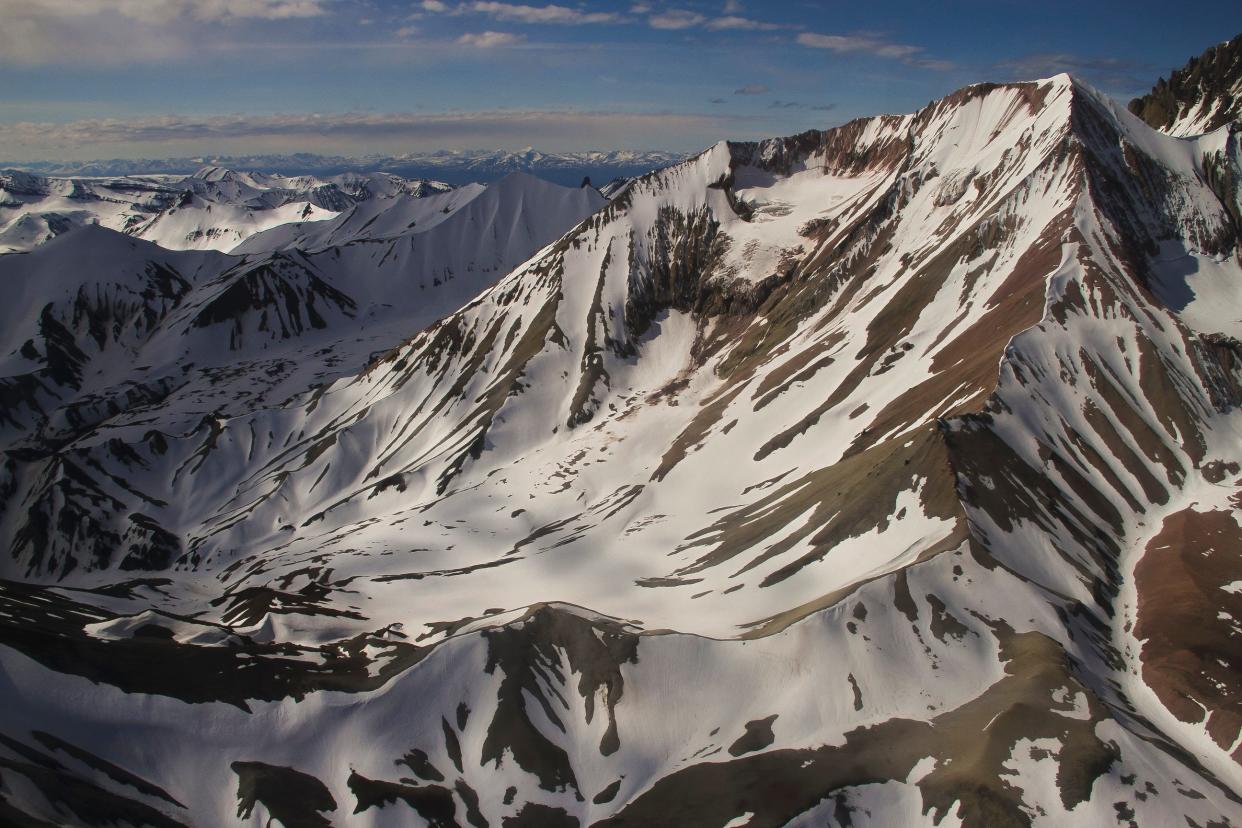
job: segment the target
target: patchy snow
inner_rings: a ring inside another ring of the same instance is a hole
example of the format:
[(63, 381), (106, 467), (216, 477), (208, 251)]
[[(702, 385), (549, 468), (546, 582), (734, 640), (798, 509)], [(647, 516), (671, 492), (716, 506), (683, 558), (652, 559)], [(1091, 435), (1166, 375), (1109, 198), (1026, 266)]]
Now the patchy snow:
[[(95, 226), (69, 230), (25, 255), (0, 257), (13, 305), (0, 313), (0, 363), (16, 404), (4, 422), (0, 490), (21, 507), (0, 513), (9, 576), (59, 584), (58, 599), (11, 598), (7, 624), (30, 616), (89, 647), (129, 647), (169, 635), (183, 658), (226, 659), (237, 683), (161, 690), (159, 674), (128, 694), (104, 679), (50, 672), (39, 651), (2, 648), (5, 733), (53, 728), (178, 794), (201, 821), (220, 822), (237, 813), (235, 760), (293, 767), (322, 781), (344, 815), (363, 803), (348, 781), (410, 779), (428, 761), (460, 814), (475, 806), (496, 824), (532, 801), (587, 822), (667, 807), (667, 789), (713, 804), (716, 775), (771, 767), (797, 791), (799, 805), (747, 800), (717, 823), (821, 825), (846, 808), (854, 825), (970, 824), (980, 790), (1036, 824), (1098, 824), (1132, 808), (1140, 824), (1237, 818), (1236, 764), (1200, 723), (1178, 721), (1141, 678), (1134, 564), (1167, 515), (1186, 507), (1230, 509), (1235, 464), (1242, 431), (1227, 343), (1212, 363), (1201, 335), (1237, 331), (1238, 258), (1212, 251), (1229, 216), (1202, 176), (1201, 146), (1156, 134), (1080, 83), (1063, 76), (1032, 84), (971, 87), (912, 116), (876, 118), (817, 136), (714, 148), (633, 182), (612, 199), (519, 176), (437, 195), (363, 200), (322, 221), (289, 223), (248, 238), (232, 254), (169, 250)], [(230, 199), (277, 183), (207, 169), (195, 184)], [(1127, 189), (1130, 166), (1161, 170), (1164, 202)], [(395, 797), (355, 815), (362, 824), (397, 824), (411, 814)], [(821, 790), (798, 773), (849, 768), (856, 757), (866, 772)], [(1061, 771), (1094, 749), (1079, 802)], [(1085, 166), (1119, 174), (1115, 190), (1090, 185)], [(1125, 233), (1166, 232), (1158, 248), (1131, 244)], [(1150, 748), (1149, 738), (1170, 739), (1192, 759)], [(55, 808), (25, 788), (20, 800), (44, 815)], [(248, 687), (241, 701), (192, 694)], [(202, 734), (200, 750), (183, 750), (184, 733)]]

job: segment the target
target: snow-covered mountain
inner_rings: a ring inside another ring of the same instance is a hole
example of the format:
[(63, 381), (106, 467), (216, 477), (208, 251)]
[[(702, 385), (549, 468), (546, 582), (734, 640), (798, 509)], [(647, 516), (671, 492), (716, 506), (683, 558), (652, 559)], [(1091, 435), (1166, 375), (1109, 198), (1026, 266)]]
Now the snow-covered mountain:
[(292, 223), (253, 236), (233, 251), (241, 253), (286, 249), (317, 251), (332, 246), (363, 242), (378, 243), (401, 236), (411, 242), (433, 232), (424, 248), (431, 257), (447, 254), (480, 258), (472, 243), (480, 226), (495, 226), (494, 234), (482, 248), (489, 248), (501, 261), (512, 262), (520, 250), (534, 250), (555, 239), (546, 237), (548, 227), (570, 227), (602, 205), (606, 198), (590, 187), (568, 189), (523, 173), (513, 173), (490, 186), (472, 184), (431, 197), (403, 197), (359, 203), (332, 220)]
[[(1242, 821), (1242, 709), (1238, 703), (1242, 566), (1242, 281), (1238, 135), (1228, 128), (1187, 140), (1164, 135), (1081, 82), (1061, 76), (1032, 83), (970, 86), (909, 116), (880, 116), (765, 143), (725, 143), (632, 182), (609, 200), (580, 188), (544, 213), (529, 206), (544, 187), (517, 176), (479, 193), (451, 193), (256, 235), (251, 256), (171, 252), (94, 227), (73, 231), (26, 255), (0, 257), (0, 281), (18, 286), (6, 324), (0, 536), (9, 553), (0, 590), (0, 769), (6, 817), (152, 824), (577, 826), (1226, 825)], [(449, 313), (421, 302), (446, 284), (396, 282), (443, 245), (539, 239), (523, 222), (545, 214), (574, 224)], [(406, 325), (404, 340), (302, 393), (318, 363), (364, 352), (387, 322)]]
[(204, 167), (189, 177), (150, 175), (106, 179), (52, 178), (14, 171), (0, 171), (0, 253), (28, 250), (71, 228), (94, 223), (174, 249), (229, 250), (256, 233), (287, 223), (326, 220), (357, 204), (400, 197), (409, 199), (451, 190), (451, 186), (439, 182), (404, 179), (384, 173), (346, 174), (323, 180), (309, 176), (287, 177), (257, 173), (244, 173), (218, 167)]
[(1193, 136), (1213, 131), (1231, 122), (1242, 120), (1242, 34), (1233, 39), (1210, 48), (1200, 56), (1193, 58), (1182, 68), (1172, 72), (1168, 80), (1161, 78), (1147, 95), (1130, 102), (1129, 109), (1155, 128), (1172, 135)]
[(176, 430), (274, 405), (343, 374), (351, 374), (416, 331), (454, 311), (605, 202), (595, 191), (565, 188), (515, 176), (486, 188), (479, 186), (451, 206), (443, 196), (434, 214), (441, 222), (379, 239), (343, 234), (338, 243), (310, 251), (274, 250), (242, 255), (170, 250), (93, 225), (80, 227), (27, 254), (0, 256), (0, 276), (12, 301), (0, 312), (4, 399), (0, 428), (3, 446), (60, 443), (109, 419), (114, 423), (137, 414), (130, 409), (159, 403), (161, 427)]
[(243, 171), (282, 170), (289, 172), (316, 176), (363, 175), (378, 172), (409, 178), (431, 178), (456, 184), (488, 183), (513, 172), (525, 172), (568, 187), (579, 184), (585, 175), (601, 183), (617, 177), (637, 176), (685, 159), (684, 154), (655, 151), (614, 150), (610, 151), (544, 152), (529, 147), (518, 151), (492, 150), (448, 150), (357, 158), (306, 154), (239, 156), (75, 162), (7, 162), (6, 166), (18, 166), (47, 176), (96, 177), (130, 176), (157, 173), (185, 175), (208, 165)]
[(516, 171), (535, 174), (554, 182), (570, 185), (577, 183), (585, 176), (600, 181), (607, 181), (617, 177), (636, 176), (683, 160), (685, 155), (655, 151), (634, 151), (628, 150), (555, 153), (538, 151), (531, 146), (517, 151), (443, 151), (407, 154), (381, 161), (378, 168), (412, 174), (416, 171), (452, 182), (487, 181)]

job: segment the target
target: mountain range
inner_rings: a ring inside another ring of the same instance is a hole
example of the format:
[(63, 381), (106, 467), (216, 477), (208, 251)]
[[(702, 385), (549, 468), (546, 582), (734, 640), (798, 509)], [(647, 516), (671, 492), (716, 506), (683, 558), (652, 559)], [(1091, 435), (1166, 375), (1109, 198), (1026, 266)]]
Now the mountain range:
[(180, 175), (191, 174), (206, 166), (227, 168), (243, 172), (283, 171), (287, 175), (335, 176), (348, 173), (361, 174), (379, 172), (410, 178), (430, 178), (459, 185), (479, 182), (486, 183), (513, 172), (526, 172), (566, 186), (577, 186), (586, 176), (601, 184), (616, 178), (633, 177), (682, 160), (685, 154), (654, 151), (593, 151), (560, 153), (544, 152), (529, 147), (516, 151), (488, 150), (450, 150), (359, 158), (305, 154), (203, 157), (150, 160), (119, 159), (82, 162), (50, 162), (46, 161), (0, 162), (0, 168), (11, 166), (48, 176), (71, 177), (119, 177), (157, 173)]
[[(156, 237), (89, 220), (0, 258), (9, 301), (0, 313), (0, 575), (0, 816), (12, 824), (570, 826), (1225, 826), (1242, 822), (1242, 262), (1242, 122), (1196, 127), (1232, 107), (1215, 84), (1173, 83), (1163, 108), (1121, 104), (1067, 74), (1031, 82), (970, 85), (922, 109), (759, 142), (726, 142), (608, 189), (558, 186), (519, 172), (487, 185), (390, 184), (389, 189), (201, 171), (192, 209), (307, 212), (230, 224), (229, 250), (171, 250), (204, 222)], [(20, 179), (6, 197), (69, 198)]]
[(26, 251), (70, 229), (91, 223), (155, 242), (168, 249), (211, 249), (227, 251), (257, 232), (296, 221), (314, 221), (330, 218), (363, 201), (401, 196), (416, 198), (453, 189), (448, 184), (423, 180), (408, 180), (382, 173), (344, 174), (323, 180), (311, 176), (289, 177), (239, 172), (218, 167), (203, 167), (190, 176), (145, 175), (116, 178), (50, 178), (21, 171), (0, 170), (0, 253)]

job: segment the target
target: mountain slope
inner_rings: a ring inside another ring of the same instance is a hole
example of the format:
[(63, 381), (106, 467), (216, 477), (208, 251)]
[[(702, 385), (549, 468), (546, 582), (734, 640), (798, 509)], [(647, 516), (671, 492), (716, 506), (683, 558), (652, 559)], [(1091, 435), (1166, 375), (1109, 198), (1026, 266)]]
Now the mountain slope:
[[(0, 508), (0, 519), (15, 546), (30, 550), (36, 568), (67, 573), (80, 567), (147, 559), (147, 532), (132, 537), (129, 527), (136, 516), (167, 540), (170, 536), (151, 511), (174, 510), (163, 495), (143, 496), (131, 485), (83, 455), (85, 474), (69, 457), (105, 431), (139, 429), (147, 446), (163, 456), (169, 445), (162, 435), (198, 434), (212, 444), (221, 424), (236, 415), (286, 405), (333, 378), (359, 370), (374, 356), (456, 309), (536, 249), (588, 214), (603, 197), (584, 200), (579, 189), (532, 185), (517, 194), (499, 184), (478, 196), (481, 208), (424, 240), (440, 256), (423, 270), (408, 237), (394, 236), (379, 249), (363, 245), (328, 248), (308, 255), (292, 249), (241, 257), (205, 252), (171, 251), (91, 225), (65, 235), (28, 254), (0, 258), (0, 276), (12, 296), (4, 343), (4, 418), (0, 422), (0, 443), (24, 465), (5, 465), (5, 500), (19, 489), (24, 508)], [(460, 274), (432, 268), (463, 262)], [(189, 476), (185, 483), (201, 490), (204, 478)], [(509, 208), (502, 214), (486, 207), (500, 203)]]
[(166, 248), (228, 251), (255, 233), (292, 222), (325, 220), (360, 203), (397, 197), (412, 198), (450, 191), (449, 185), (422, 180), (412, 181), (381, 173), (343, 175), (324, 180), (306, 176), (295, 178), (243, 172), (208, 166), (187, 177), (145, 176), (115, 179), (56, 179), (13, 171), (0, 172), (0, 253), (28, 250), (78, 225), (97, 224), (157, 243)]
[[(445, 274), (476, 266), (492, 269), (499, 261), (513, 262), (516, 251), (537, 249), (556, 239), (555, 229), (571, 226), (604, 204), (605, 199), (591, 187), (568, 189), (522, 173), (514, 173), (488, 186), (474, 184), (428, 198), (399, 198), (363, 203), (329, 221), (292, 224), (253, 236), (233, 251), (241, 254), (294, 248), (312, 252), (364, 242), (380, 245), (395, 237), (422, 242), (424, 261), (419, 265), (424, 271), (435, 270)], [(448, 251), (456, 255), (443, 262), (434, 261)], [(466, 258), (472, 244), (480, 249)]]
[(1213, 131), (1242, 117), (1242, 34), (1231, 40), (1210, 48), (1200, 56), (1190, 60), (1185, 67), (1172, 72), (1168, 80), (1161, 78), (1147, 95), (1130, 101), (1129, 109), (1154, 128), (1175, 136), (1193, 136)]
[[(643, 177), (461, 309), (311, 394), (170, 429), (173, 412), (147, 405), (56, 444), (36, 438), (6, 458), (1, 529), (12, 557), (1, 637), (11, 704), (0, 715), (6, 759), (27, 782), (10, 806), (46, 818), (69, 783), (104, 786), (120, 813), (146, 808), (185, 823), (243, 818), (308, 824), (837, 825), (1228, 824), (1242, 818), (1234, 687), (1236, 562), (1225, 551), (1238, 526), (1242, 385), (1236, 141), (1164, 137), (1086, 86), (1062, 76), (1038, 83), (971, 86), (910, 116), (885, 116), (760, 144), (719, 144), (690, 160)], [(141, 710), (146, 731), (120, 746), (103, 735)], [(103, 756), (142, 782), (124, 787), (89, 771)], [(91, 519), (109, 554), (82, 555), (79, 528)], [(280, 255), (315, 265), (341, 246)], [(210, 733), (205, 749), (185, 751), (183, 733)], [(49, 750), (77, 760), (44, 773)]]

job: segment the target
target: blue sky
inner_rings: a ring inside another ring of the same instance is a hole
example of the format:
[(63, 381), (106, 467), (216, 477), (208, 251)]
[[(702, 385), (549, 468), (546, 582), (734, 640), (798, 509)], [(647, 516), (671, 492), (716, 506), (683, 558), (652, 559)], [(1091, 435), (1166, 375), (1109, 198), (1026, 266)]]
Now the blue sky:
[(758, 2), (751, 0), (523, 3), (446, 0), (0, 0), (0, 160), (112, 158), (288, 152), (359, 155), (447, 149), (507, 148), (696, 150), (717, 140), (787, 134), (881, 112), (907, 112), (972, 81), (1032, 79), (1068, 70), (1123, 100), (1139, 93), (1187, 58), (1242, 31), (1242, 3), (1231, 0), (1164, 2), (1035, 2), (1013, 0), (921, 2)]

